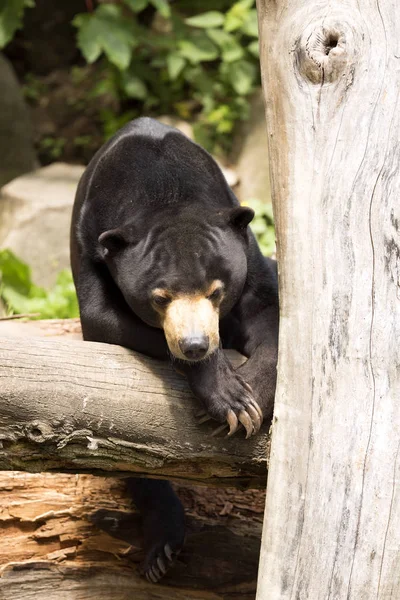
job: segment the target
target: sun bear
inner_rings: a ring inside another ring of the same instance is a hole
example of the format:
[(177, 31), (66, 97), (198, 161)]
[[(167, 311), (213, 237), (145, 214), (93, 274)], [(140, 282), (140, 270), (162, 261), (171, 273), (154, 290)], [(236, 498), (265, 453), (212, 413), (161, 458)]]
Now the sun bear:
[[(225, 425), (230, 436), (243, 427), (247, 437), (258, 432), (262, 423), (271, 419), (275, 392), (279, 313), (276, 262), (263, 256), (249, 227), (254, 214), (250, 208), (241, 206), (213, 158), (203, 149), (177, 130), (150, 118), (139, 118), (127, 124), (96, 153), (79, 182), (73, 211), (71, 234), (71, 264), (78, 297), (84, 339), (121, 345), (154, 358), (170, 360), (186, 377), (192, 391), (204, 406), (204, 414)], [(184, 544), (184, 509), (167, 481), (130, 478), (127, 486), (142, 516), (146, 558), (142, 570), (150, 581), (156, 582), (164, 575)], [(234, 348), (249, 359), (238, 369), (232, 368), (222, 348)]]

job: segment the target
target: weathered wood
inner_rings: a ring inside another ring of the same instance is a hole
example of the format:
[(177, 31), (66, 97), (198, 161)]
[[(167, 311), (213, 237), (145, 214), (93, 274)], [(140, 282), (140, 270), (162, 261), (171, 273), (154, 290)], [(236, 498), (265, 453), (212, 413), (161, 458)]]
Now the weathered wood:
[(321, 0), (258, 0), (261, 41), (261, 58), (268, 127), (280, 280), (281, 319), (278, 381), (257, 600), (326, 600), (379, 600), (400, 598), (400, 147), (400, 15), (397, 1)]
[(79, 341), (9, 337), (0, 337), (0, 460), (0, 470), (48, 471), (105, 474), (135, 474), (188, 479), (209, 484), (255, 486), (265, 485), (267, 432), (245, 441), (243, 431), (234, 438), (214, 438), (210, 436), (215, 424), (198, 425), (194, 416), (200, 407), (191, 394), (185, 380), (174, 372), (169, 364), (149, 359), (117, 346)]
[[(236, 598), (243, 600), (254, 600), (262, 519), (262, 492), (252, 491), (192, 489), (181, 485), (177, 490), (184, 504), (188, 523), (188, 531), (186, 547), (175, 566), (156, 587), (138, 575), (137, 564), (142, 557), (140, 536), (136, 536), (128, 542), (123, 539), (138, 528), (134, 515), (127, 517), (132, 510), (121, 480), (83, 475), (28, 474), (0, 472), (0, 599), (5, 600), (99, 600), (151, 600), (229, 600)], [(99, 509), (105, 510), (114, 523), (124, 523), (119, 539), (110, 536), (92, 524), (91, 517)]]

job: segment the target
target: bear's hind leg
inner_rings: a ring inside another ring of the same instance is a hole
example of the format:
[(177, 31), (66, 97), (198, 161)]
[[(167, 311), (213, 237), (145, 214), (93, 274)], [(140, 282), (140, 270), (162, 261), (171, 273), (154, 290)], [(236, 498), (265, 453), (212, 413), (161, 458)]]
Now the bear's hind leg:
[(127, 487), (137, 508), (141, 512), (143, 532), (145, 557), (141, 569), (147, 580), (156, 583), (162, 578), (174, 563), (183, 546), (185, 534), (185, 523), (183, 506), (168, 481), (137, 478), (128, 478)]

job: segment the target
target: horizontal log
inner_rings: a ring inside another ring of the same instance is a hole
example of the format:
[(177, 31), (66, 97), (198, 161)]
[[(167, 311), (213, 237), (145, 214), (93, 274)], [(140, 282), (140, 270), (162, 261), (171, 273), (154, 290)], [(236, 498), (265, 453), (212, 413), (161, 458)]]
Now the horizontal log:
[(210, 485), (232, 485), (242, 487), (260, 487), (265, 486), (268, 437), (267, 431), (245, 441), (243, 431), (232, 438), (211, 438), (213, 423), (197, 424), (195, 416), (200, 406), (191, 393), (185, 380), (175, 373), (169, 364), (156, 361), (117, 346), (74, 340), (0, 336), (0, 469), (36, 472), (52, 471), (109, 475), (145, 475), (177, 479), (186, 479)]

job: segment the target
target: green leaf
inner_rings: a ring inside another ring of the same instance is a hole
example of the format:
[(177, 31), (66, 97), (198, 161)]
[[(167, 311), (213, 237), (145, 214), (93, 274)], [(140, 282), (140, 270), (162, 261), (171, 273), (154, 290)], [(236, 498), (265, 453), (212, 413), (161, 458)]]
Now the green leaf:
[(205, 34), (199, 35), (192, 34), (191, 40), (183, 40), (179, 42), (179, 54), (186, 59), (192, 64), (197, 64), (201, 62), (210, 61), (214, 60), (218, 58), (218, 52), (217, 48)]
[(224, 29), (229, 32), (237, 30), (241, 28), (245, 22), (248, 17), (250, 9), (254, 6), (254, 0), (241, 0), (238, 2), (236, 2), (226, 14), (225, 18)]
[(211, 28), (218, 27), (223, 25), (225, 19), (223, 13), (216, 11), (211, 11), (198, 15), (185, 19), (185, 23), (191, 26), (201, 28)]
[(221, 48), (222, 52), (222, 60), (225, 62), (233, 62), (242, 58), (244, 54), (243, 48), (241, 46), (237, 41), (236, 38), (229, 33), (220, 29), (207, 29), (207, 34), (211, 40), (217, 44)]
[(102, 53), (102, 46), (101, 42), (98, 38), (99, 36), (95, 30), (97, 23), (93, 21), (94, 17), (92, 15), (80, 14), (73, 19), (73, 25), (78, 28), (77, 39), (77, 44), (87, 62), (90, 64), (96, 61)]
[(104, 109), (100, 111), (100, 118), (102, 122), (103, 130), (103, 135), (106, 141), (117, 132), (121, 128), (127, 123), (138, 115), (133, 111), (126, 111), (121, 114), (116, 113), (110, 109)]
[(77, 39), (79, 47), (87, 61), (91, 63), (98, 59), (103, 51), (109, 60), (121, 70), (126, 69), (130, 63), (133, 49), (137, 44), (134, 34), (133, 23), (127, 17), (122, 15), (120, 6), (108, 4), (103, 4), (98, 7), (94, 13), (77, 15), (72, 22), (78, 29)]
[(33, 0), (0, 0), (0, 48), (4, 48), (13, 37), (17, 29), (22, 28), (23, 21), (24, 9), (30, 7), (34, 7), (35, 4)]
[(228, 74), (231, 85), (238, 95), (247, 95), (252, 89), (255, 82), (257, 71), (255, 65), (245, 60), (241, 60), (234, 63), (230, 63), (228, 66)]
[(59, 273), (55, 285), (48, 293), (46, 305), (43, 306), (43, 311), (47, 318), (70, 318), (79, 316), (79, 311), (77, 298), (71, 272), (70, 269), (65, 269)]
[(176, 80), (182, 71), (186, 64), (186, 60), (181, 56), (175, 53), (170, 53), (167, 57), (167, 67), (169, 76), (172, 81)]
[(233, 14), (229, 13), (228, 12), (225, 19), (224, 30), (228, 32), (232, 32), (240, 28), (242, 24), (242, 19), (241, 19)]
[(252, 229), (255, 234), (262, 234), (265, 232), (266, 226), (264, 220), (261, 218), (255, 218), (252, 223)]
[(132, 73), (126, 72), (128, 73), (124, 73), (123, 79), (122, 81), (124, 90), (128, 97), (140, 100), (144, 100), (146, 98), (148, 91), (146, 85), (139, 77)]
[(258, 40), (254, 40), (254, 41), (250, 43), (247, 47), (249, 52), (254, 56), (257, 58), (260, 56), (259, 49), (259, 44)]
[(23, 294), (28, 295), (32, 286), (31, 277), (31, 272), (29, 267), (15, 256), (9, 249), (4, 249), (0, 251), (0, 280), (2, 288), (12, 287), (20, 293)]
[(230, 111), (228, 105), (221, 105), (214, 109), (208, 114), (207, 119), (208, 123), (216, 124), (227, 117), (228, 116)]
[(218, 123), (217, 128), (217, 132), (221, 134), (228, 134), (232, 132), (234, 125), (233, 121), (227, 120), (225, 120)]
[(148, 5), (149, 4), (149, 0), (123, 0), (124, 2), (133, 12), (138, 13), (145, 9)]
[(241, 204), (251, 207), (255, 212), (255, 217), (250, 224), (252, 230), (256, 237), (262, 253), (267, 256), (272, 254), (275, 250), (275, 234), (273, 217), (272, 206), (263, 202), (258, 199), (252, 199)]
[(243, 24), (241, 30), (246, 36), (258, 38), (258, 25), (257, 10), (251, 10), (248, 15)]
[(195, 66), (186, 68), (183, 75), (186, 81), (189, 82), (193, 89), (198, 91), (201, 98), (200, 101), (204, 108), (207, 107), (210, 111), (214, 105), (214, 98), (212, 97), (214, 81), (212, 76), (209, 76), (206, 70), (200, 65)]
[(48, 291), (33, 284), (31, 278), (30, 268), (9, 250), (0, 250), (0, 296), (6, 303), (8, 310), (15, 314), (39, 313), (40, 318), (67, 318), (79, 316), (78, 302), (72, 277), (71, 271), (67, 269), (59, 273), (54, 287)]
[(171, 9), (169, 4), (167, 0), (150, 0), (151, 3), (161, 15), (162, 16), (167, 19), (171, 16)]

